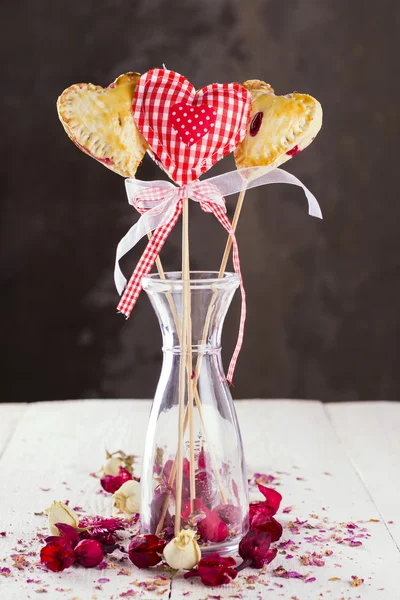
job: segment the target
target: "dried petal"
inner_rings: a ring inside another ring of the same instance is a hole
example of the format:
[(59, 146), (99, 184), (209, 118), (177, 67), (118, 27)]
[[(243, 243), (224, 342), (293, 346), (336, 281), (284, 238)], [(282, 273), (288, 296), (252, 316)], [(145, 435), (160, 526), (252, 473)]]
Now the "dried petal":
[(206, 508), (206, 517), (198, 523), (198, 531), (204, 540), (212, 542), (217, 543), (223, 542), (229, 535), (229, 529), (226, 523), (223, 522), (215, 511), (211, 511)]
[(62, 537), (58, 537), (57, 541), (52, 541), (48, 543), (42, 548), (40, 553), (41, 561), (44, 564), (53, 572), (59, 572), (71, 566), (75, 561), (75, 557), (71, 542), (66, 538)]
[(256, 530), (252, 530), (245, 535), (239, 544), (238, 552), (246, 564), (243, 566), (249, 566), (253, 568), (260, 569), (266, 564), (272, 561), (276, 557), (277, 550), (270, 550), (271, 538), (271, 534)]
[(130, 560), (139, 568), (146, 568), (158, 564), (161, 560), (163, 551), (166, 545), (165, 541), (160, 539), (156, 535), (148, 534), (149, 535), (138, 536), (134, 537), (130, 543), (128, 551)]
[(260, 492), (264, 495), (266, 501), (259, 501), (250, 503), (250, 521), (256, 513), (261, 509), (262, 509), (265, 514), (269, 514), (271, 516), (275, 515), (279, 508), (282, 498), (281, 494), (275, 490), (262, 485), (258, 483), (258, 488)]
[(259, 511), (259, 513), (255, 515), (251, 521), (250, 525), (250, 529), (257, 529), (257, 530), (269, 533), (271, 536), (271, 542), (275, 542), (279, 540), (283, 532), (283, 528), (281, 524), (273, 517), (267, 514), (264, 514), (263, 511)]
[(237, 570), (233, 568), (236, 564), (234, 559), (231, 557), (222, 557), (218, 554), (213, 554), (208, 557), (200, 560), (197, 568), (185, 574), (184, 577), (187, 578), (198, 576), (200, 577), (203, 584), (209, 586), (217, 586), (230, 583), (237, 575)]
[(237, 528), (241, 524), (242, 518), (242, 512), (240, 507), (232, 504), (219, 504), (215, 509), (218, 515), (221, 519), (223, 521), (231, 528)]

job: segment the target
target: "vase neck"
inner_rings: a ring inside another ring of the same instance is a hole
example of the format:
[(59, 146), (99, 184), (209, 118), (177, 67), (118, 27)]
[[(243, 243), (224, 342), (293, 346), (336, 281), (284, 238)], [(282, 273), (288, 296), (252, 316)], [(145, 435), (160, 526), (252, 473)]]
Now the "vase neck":
[[(202, 272), (191, 272), (190, 277), (191, 330), (192, 348), (193, 355), (218, 353), (220, 349), (223, 323), (235, 291), (240, 283), (237, 275), (228, 272), (220, 280), (216, 273)], [(160, 326), (163, 339), (163, 350), (167, 352), (180, 353), (183, 305), (183, 284), (180, 271), (171, 273), (165, 273), (166, 279), (162, 279), (157, 275), (143, 276), (143, 288), (146, 292), (156, 313)]]

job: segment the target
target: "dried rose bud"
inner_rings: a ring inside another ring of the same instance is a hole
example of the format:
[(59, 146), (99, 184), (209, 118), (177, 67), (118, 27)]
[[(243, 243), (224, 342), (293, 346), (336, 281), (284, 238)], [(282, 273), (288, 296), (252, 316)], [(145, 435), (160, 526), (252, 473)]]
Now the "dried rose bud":
[(149, 535), (135, 536), (130, 543), (128, 550), (129, 557), (133, 564), (139, 568), (146, 568), (158, 564), (162, 559), (162, 554), (166, 545), (165, 541), (160, 539), (156, 535), (148, 534)]
[(181, 532), (165, 546), (163, 554), (166, 561), (170, 567), (177, 570), (180, 569), (192, 569), (199, 561), (201, 557), (201, 551), (196, 540), (196, 532), (188, 529), (189, 530), (181, 530)]
[(117, 476), (107, 475), (103, 476), (100, 481), (101, 485), (106, 492), (114, 494), (126, 481), (132, 480), (132, 475), (124, 468), (120, 466)]
[(63, 503), (59, 501), (53, 501), (52, 505), (44, 511), (48, 514), (49, 527), (51, 532), (54, 536), (58, 536), (62, 535), (59, 530), (56, 526), (57, 523), (65, 523), (77, 529), (79, 522), (79, 518), (77, 514), (70, 508)]
[(96, 540), (88, 539), (84, 539), (77, 544), (74, 550), (76, 559), (78, 563), (85, 567), (94, 567), (101, 563), (104, 557), (104, 554), (101, 545)]
[(248, 532), (243, 538), (239, 544), (238, 552), (244, 562), (237, 568), (240, 570), (246, 567), (250, 567), (260, 569), (266, 564), (268, 564), (275, 558), (277, 551), (276, 549), (270, 549), (271, 539), (270, 533), (254, 530)]
[(103, 469), (104, 475), (118, 476), (119, 474), (119, 468), (124, 466), (124, 463), (122, 459), (117, 457), (112, 457), (108, 458), (103, 466)]
[(114, 500), (114, 506), (118, 512), (132, 514), (140, 512), (140, 484), (134, 480), (128, 480), (113, 494)]
[(71, 566), (75, 561), (75, 556), (70, 539), (63, 537), (57, 537), (57, 540), (53, 537), (51, 541), (46, 544), (41, 550), (40, 554), (41, 562), (49, 569), (54, 572), (59, 572)]

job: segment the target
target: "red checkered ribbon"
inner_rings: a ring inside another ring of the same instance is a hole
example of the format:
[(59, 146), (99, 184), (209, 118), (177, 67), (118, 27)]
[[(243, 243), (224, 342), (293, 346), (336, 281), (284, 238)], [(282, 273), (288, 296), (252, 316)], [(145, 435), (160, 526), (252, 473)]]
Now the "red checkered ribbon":
[(149, 273), (169, 234), (175, 225), (182, 211), (183, 203), (183, 198), (187, 197), (200, 203), (201, 209), (214, 215), (232, 238), (233, 246), (233, 264), (235, 272), (239, 275), (242, 298), (242, 305), (238, 339), (228, 372), (227, 379), (231, 383), (243, 339), (246, 311), (245, 292), (241, 275), (239, 253), (236, 238), (230, 222), (226, 215), (225, 200), (216, 186), (207, 181), (202, 182), (196, 181), (191, 184), (177, 188), (168, 182), (161, 181), (155, 182), (149, 188), (146, 183), (128, 179), (131, 183), (128, 193), (132, 191), (132, 182), (135, 189), (133, 196), (129, 196), (131, 204), (142, 214), (142, 218), (154, 217), (159, 219), (165, 210), (170, 210), (174, 206), (173, 212), (169, 221), (157, 229), (149, 242), (125, 288), (117, 308), (119, 312), (129, 317), (134, 307), (142, 289), (142, 277)]
[[(309, 214), (314, 217), (323, 218), (317, 201), (311, 192), (294, 176), (281, 169), (270, 169), (262, 167), (241, 169), (202, 181), (197, 180), (189, 184), (178, 187), (167, 181), (146, 182), (134, 179), (126, 179), (126, 187), (129, 201), (141, 214), (139, 221), (134, 224), (118, 245), (117, 249), (114, 276), (117, 289), (122, 296), (118, 306), (120, 312), (129, 317), (142, 288), (142, 276), (149, 273), (169, 234), (175, 225), (182, 211), (183, 198), (187, 197), (200, 203), (202, 209), (214, 215), (232, 238), (233, 244), (233, 266), (240, 279), (240, 287), (242, 295), (242, 304), (240, 324), (237, 344), (229, 367), (227, 379), (231, 382), (243, 339), (246, 310), (245, 293), (241, 274), (238, 247), (232, 226), (227, 216), (224, 197), (242, 190), (272, 183), (287, 183), (299, 186), (303, 189), (308, 201)], [(152, 230), (154, 233), (136, 267), (128, 284), (119, 267), (119, 260), (142, 238)]]

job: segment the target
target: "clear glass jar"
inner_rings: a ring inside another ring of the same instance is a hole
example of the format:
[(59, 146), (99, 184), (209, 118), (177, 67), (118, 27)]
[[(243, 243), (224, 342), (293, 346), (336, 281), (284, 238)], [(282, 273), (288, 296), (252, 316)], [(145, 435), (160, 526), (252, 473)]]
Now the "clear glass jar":
[[(143, 289), (147, 292), (160, 324), (163, 341), (163, 365), (150, 416), (146, 439), (141, 482), (141, 520), (143, 533), (155, 533), (170, 540), (181, 528), (196, 528), (203, 554), (214, 552), (227, 553), (234, 551), (248, 528), (248, 484), (241, 437), (234, 406), (221, 361), (221, 336), (224, 319), (239, 283), (238, 275), (229, 272), (219, 279), (216, 272), (190, 272), (191, 325), (191, 346), (183, 357), (181, 344), (183, 283), (180, 272), (169, 272), (162, 280), (158, 274), (143, 277)], [(180, 395), (180, 360), (185, 360), (186, 381), (184, 393)], [(178, 448), (179, 431), (183, 432), (181, 451)], [(179, 419), (179, 396), (183, 418)]]

